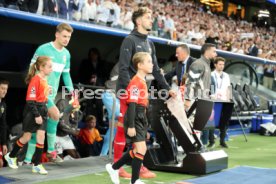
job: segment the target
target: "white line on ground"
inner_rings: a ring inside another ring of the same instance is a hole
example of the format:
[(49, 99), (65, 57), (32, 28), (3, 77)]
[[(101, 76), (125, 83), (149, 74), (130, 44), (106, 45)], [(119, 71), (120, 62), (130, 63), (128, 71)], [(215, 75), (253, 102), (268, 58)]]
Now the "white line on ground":
[(263, 148), (265, 149), (261, 148), (256, 148), (257, 151), (274, 151), (276, 149), (271, 149)]
[(105, 174), (99, 173), (95, 173), (95, 175), (99, 176), (103, 176)]
[(235, 149), (239, 149), (239, 147), (229, 146), (229, 148), (230, 148), (233, 149), (231, 148)]
[(154, 183), (159, 184), (164, 184), (164, 182), (158, 181), (153, 181)]

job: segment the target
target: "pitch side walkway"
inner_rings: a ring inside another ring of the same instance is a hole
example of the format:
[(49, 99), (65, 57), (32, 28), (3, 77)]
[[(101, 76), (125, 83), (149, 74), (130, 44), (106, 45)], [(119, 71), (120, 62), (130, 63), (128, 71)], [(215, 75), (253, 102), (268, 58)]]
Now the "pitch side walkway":
[(51, 180), (58, 179), (73, 177), (88, 174), (94, 173), (101, 172), (105, 170), (105, 164), (111, 161), (105, 156), (106, 157), (102, 157), (98, 156), (100, 157), (90, 157), (81, 159), (65, 161), (62, 163), (50, 163), (44, 164), (45, 167), (49, 173), (47, 174), (49, 175), (43, 175), (35, 174), (31, 172), (31, 166), (22, 166), (15, 170), (16, 169), (7, 168), (7, 167), (0, 169), (0, 176), (2, 176), (6, 178), (14, 179), (13, 184), (23, 184), (27, 184)]

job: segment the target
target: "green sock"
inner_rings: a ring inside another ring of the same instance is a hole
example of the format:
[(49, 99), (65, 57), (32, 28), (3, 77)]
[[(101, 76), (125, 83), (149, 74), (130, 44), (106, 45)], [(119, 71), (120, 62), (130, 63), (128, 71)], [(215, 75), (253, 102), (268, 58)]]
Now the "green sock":
[(29, 142), (28, 143), (28, 147), (26, 155), (24, 161), (28, 163), (31, 163), (32, 161), (33, 156), (36, 148), (36, 133), (32, 133), (32, 136)]
[(51, 152), (55, 150), (56, 134), (57, 129), (58, 121), (56, 121), (51, 118), (50, 117), (47, 121), (47, 140), (48, 148), (48, 152)]

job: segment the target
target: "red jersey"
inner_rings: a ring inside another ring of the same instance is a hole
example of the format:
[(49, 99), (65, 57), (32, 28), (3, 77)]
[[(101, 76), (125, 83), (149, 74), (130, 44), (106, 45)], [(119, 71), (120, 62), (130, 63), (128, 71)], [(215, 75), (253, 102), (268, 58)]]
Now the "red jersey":
[(149, 106), (148, 105), (148, 91), (146, 81), (142, 79), (136, 75), (131, 79), (131, 80), (127, 88), (128, 97), (127, 99), (127, 103), (135, 102), (134, 103), (144, 106), (145, 107)]
[(49, 89), (48, 84), (46, 80), (41, 78), (37, 75), (35, 75), (31, 80), (28, 86), (27, 94), (26, 99), (26, 101), (46, 102), (47, 102), (47, 97), (49, 93)]

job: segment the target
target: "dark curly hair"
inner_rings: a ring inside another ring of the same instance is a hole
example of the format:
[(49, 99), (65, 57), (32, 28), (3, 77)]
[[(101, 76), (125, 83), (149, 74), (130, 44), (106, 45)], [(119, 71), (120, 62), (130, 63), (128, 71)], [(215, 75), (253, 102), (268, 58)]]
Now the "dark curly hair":
[(152, 12), (149, 8), (145, 7), (140, 7), (135, 11), (134, 11), (132, 16), (132, 20), (135, 26), (136, 28), (137, 26), (136, 21), (140, 16), (141, 18), (144, 14), (148, 13), (152, 13)]

